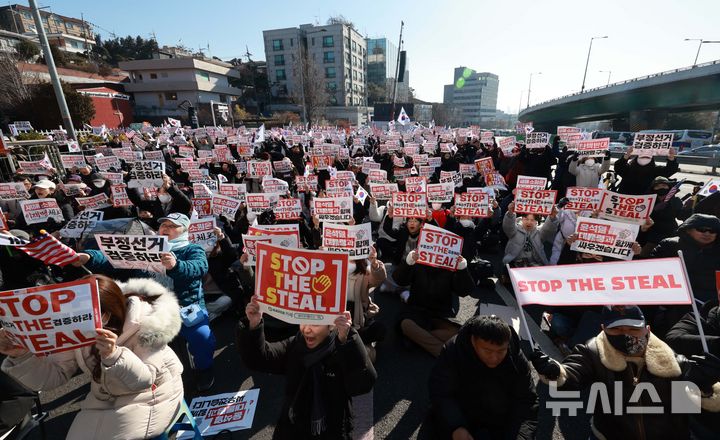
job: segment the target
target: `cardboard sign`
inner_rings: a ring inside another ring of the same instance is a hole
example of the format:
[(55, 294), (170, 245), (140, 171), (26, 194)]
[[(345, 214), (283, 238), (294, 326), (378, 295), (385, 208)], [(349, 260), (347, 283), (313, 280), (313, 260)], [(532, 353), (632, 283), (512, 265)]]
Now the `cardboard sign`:
[(23, 183), (21, 181), (16, 183), (0, 183), (0, 200), (21, 200), (28, 199), (30, 196)]
[(246, 201), (248, 212), (258, 215), (267, 210), (274, 210), (280, 199), (280, 195), (275, 193), (250, 193), (246, 195)]
[(533, 304), (560, 305), (673, 305), (690, 304), (692, 299), (679, 258), (662, 258), (660, 259), (642, 260), (520, 268), (513, 268), (509, 270), (516, 297), (520, 305)]
[[(115, 156), (105, 156), (96, 158), (96, 165), (100, 171), (108, 172), (112, 168), (116, 170), (120, 170), (121, 168), (120, 159)], [(158, 153), (162, 156), (161, 152)]]
[(577, 238), (571, 246), (571, 250), (576, 251), (606, 256), (623, 260), (632, 260), (634, 254), (632, 250), (633, 243), (635, 242), (639, 229), (638, 225), (608, 221), (580, 216), (577, 220), (575, 232)]
[(352, 197), (328, 197), (326, 198), (313, 198), (311, 204), (313, 215), (317, 216), (320, 221), (334, 223), (351, 221), (353, 211), (353, 201)]
[(105, 256), (113, 267), (117, 269), (139, 269), (149, 271), (153, 271), (164, 273), (165, 269), (161, 262), (160, 254), (169, 250), (168, 238), (164, 236), (124, 235), (98, 234), (95, 236), (99, 249)]
[(220, 183), (219, 186), (219, 194), (237, 199), (241, 201), (241, 202), (245, 202), (247, 193), (246, 184), (236, 184)]
[(295, 176), (295, 180), (298, 192), (302, 192), (317, 191), (318, 187), (318, 176), (316, 175), (301, 176), (297, 175), (299, 176)]
[(349, 226), (340, 224), (327, 224), (323, 225), (322, 245), (324, 250), (334, 252), (347, 253), (350, 260), (361, 260), (369, 257), (372, 243), (371, 223), (361, 223), (363, 224)]
[(516, 188), (520, 189), (520, 188), (540, 190), (545, 190), (547, 183), (547, 178), (528, 176), (518, 175), (516, 183)]
[(56, 200), (51, 198), (47, 198), (43, 199), (21, 200), (20, 203), (22, 212), (27, 225), (45, 222), (50, 218), (54, 218), (57, 222), (63, 222), (64, 218), (61, 210), (58, 205)]
[(111, 185), (110, 189), (111, 189), (112, 206), (115, 207), (133, 206), (132, 202), (129, 198), (126, 191), (126, 187), (123, 183), (119, 185)]
[(335, 319), (345, 311), (348, 269), (348, 254), (329, 252), (288, 249), (266, 243), (257, 243), (256, 285), (255, 293), (258, 298), (261, 311), (286, 322), (293, 324), (329, 325), (334, 323)]
[(605, 191), (601, 200), (600, 207), (600, 217), (605, 219), (641, 225), (643, 225), (652, 212), (656, 199), (656, 194), (646, 195), (628, 195), (620, 194), (609, 191)]
[(515, 204), (514, 213), (521, 214), (550, 215), (557, 195), (557, 190), (536, 190), (520, 188), (517, 189), (514, 202)]
[(326, 197), (354, 197), (354, 192), (352, 182), (350, 179), (346, 179), (337, 178), (325, 181), (326, 189)]
[(188, 228), (189, 242), (200, 245), (206, 252), (210, 252), (215, 246), (217, 242), (217, 237), (214, 231), (216, 224), (215, 218), (210, 218), (206, 219), (192, 219)]
[(212, 210), (212, 198), (193, 198), (192, 200), (193, 208), (199, 217), (204, 217), (213, 215)]
[(253, 225), (248, 228), (248, 234), (257, 236), (258, 235), (268, 236), (272, 238), (272, 243), (283, 247), (296, 248), (300, 248), (300, 241), (299, 224), (295, 223), (290, 224), (260, 225)]
[[(236, 431), (251, 428), (259, 396), (259, 389), (251, 389), (251, 390), (220, 394), (209, 396), (202, 396), (194, 398), (189, 405), (189, 409), (197, 424), (201, 434), (205, 438), (209, 438), (218, 434), (223, 431)], [(194, 431), (178, 431), (177, 440), (190, 440), (194, 438)], [(182, 423), (190, 423), (185, 416)]]
[(513, 156), (514, 154), (513, 150), (515, 149), (517, 142), (515, 135), (510, 137), (499, 137), (495, 139), (498, 145), (498, 148), (500, 148), (505, 156)]
[(96, 328), (102, 327), (97, 280), (87, 279), (64, 283), (0, 292), (0, 324), (13, 343), (19, 347), (24, 347), (34, 354), (48, 354), (66, 351), (96, 344)]
[(455, 194), (455, 211), (454, 213), (455, 217), (471, 217), (486, 218), (491, 216), (490, 204), (490, 200), (488, 196), (485, 192), (479, 191), (481, 192), (470, 192), (459, 194)]
[(393, 194), (399, 191), (397, 183), (380, 183), (382, 184), (370, 183), (369, 188), (370, 192), (376, 200), (380, 201), (385, 200), (391, 200)]
[(301, 203), (299, 198), (286, 198), (284, 199), (279, 199), (278, 204), (274, 207), (273, 211), (277, 220), (296, 220), (302, 218), (302, 208)]
[(451, 183), (441, 183), (437, 184), (427, 184), (427, 199), (428, 203), (447, 203), (453, 201), (454, 191), (454, 185)]
[(107, 208), (112, 206), (107, 195), (103, 193), (96, 194), (98, 195), (87, 197), (80, 197), (76, 198), (79, 205), (87, 210), (97, 210)]
[(81, 212), (67, 223), (60, 231), (60, 236), (67, 238), (79, 238), (84, 234), (93, 230), (93, 229), (97, 224), (97, 222), (102, 221), (104, 217), (104, 212), (100, 211), (87, 210)]
[(70, 170), (75, 167), (79, 168), (87, 165), (84, 155), (80, 154), (75, 155), (60, 155), (61, 163), (65, 169)]
[(128, 174), (130, 180), (128, 182), (128, 187), (132, 188), (151, 187), (158, 187), (162, 185), (163, 181), (163, 175), (165, 172), (165, 162), (142, 160), (133, 162), (131, 171)]
[(534, 132), (526, 134), (525, 143), (526, 141), (526, 148), (531, 149), (544, 149), (550, 142), (550, 134), (543, 132)]
[(673, 132), (668, 132), (664, 133), (636, 133), (632, 144), (633, 150), (633, 155), (644, 156), (667, 156), (672, 145), (674, 137)]
[(414, 193), (405, 193), (397, 192), (392, 194), (392, 216), (395, 217), (418, 218), (426, 218), (428, 206), (426, 194)]
[(580, 157), (604, 157), (608, 151), (610, 139), (608, 138), (600, 138), (602, 139), (581, 140), (577, 142), (577, 152)]
[(483, 176), (495, 172), (493, 160), (490, 156), (482, 159), (475, 160), (474, 165), (477, 172)]
[(419, 234), (417, 250), (418, 259), (416, 263), (429, 266), (442, 268), (456, 271), (459, 263), (459, 256), (461, 255), (463, 243), (463, 238), (444, 229), (428, 224), (424, 224)]
[(605, 191), (604, 189), (583, 187), (569, 187), (566, 192), (566, 197), (569, 201), (562, 209), (576, 211), (594, 211), (600, 209), (600, 203)]
[(426, 193), (426, 178), (421, 176), (412, 176), (414, 177), (409, 177), (405, 179), (406, 192), (411, 193)]
[(212, 195), (212, 214), (218, 216), (225, 215), (230, 219), (234, 219), (238, 209), (239, 209), (241, 204), (240, 200), (230, 197), (217, 194)]
[(265, 176), (262, 181), (262, 186), (263, 192), (268, 193), (275, 193), (286, 194), (289, 190), (289, 184), (283, 180)]
[(247, 178), (254, 179), (262, 180), (264, 176), (272, 177), (272, 163), (268, 161), (247, 161)]

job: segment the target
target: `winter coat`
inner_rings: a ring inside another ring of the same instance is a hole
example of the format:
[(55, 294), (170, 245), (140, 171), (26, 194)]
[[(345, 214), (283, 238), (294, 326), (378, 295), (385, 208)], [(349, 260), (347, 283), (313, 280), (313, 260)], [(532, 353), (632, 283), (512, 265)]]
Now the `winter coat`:
[(610, 158), (608, 157), (603, 159), (601, 163), (596, 163), (591, 166), (584, 164), (578, 164), (577, 160), (571, 161), (569, 165), (569, 172), (575, 176), (576, 176), (576, 187), (586, 187), (597, 188), (602, 174), (608, 171), (610, 167)]
[[(683, 375), (692, 365), (683, 355), (676, 355), (666, 343), (651, 333), (645, 355), (640, 360), (642, 366), (638, 368), (630, 365), (636, 365), (610, 344), (603, 332), (585, 344), (578, 344), (569, 356), (564, 359), (557, 383), (560, 390), (579, 390), (588, 388), (595, 382), (604, 383), (613, 409), (619, 411), (615, 406), (615, 382), (622, 382), (622, 415), (615, 415), (615, 411), (608, 410), (604, 415), (603, 406), (597, 398), (591, 428), (599, 439), (677, 440), (689, 440), (688, 414), (671, 414), (672, 392), (672, 381), (683, 381)], [(648, 383), (653, 386), (662, 404), (651, 400), (647, 391), (642, 392), (638, 403), (628, 403), (636, 387), (635, 382)], [(702, 398), (701, 406), (715, 412), (720, 411), (720, 382), (714, 385), (714, 395), (709, 398)], [(631, 406), (663, 407), (662, 414), (629, 414), (626, 409)], [(640, 372), (634, 375), (636, 369)]]
[[(173, 350), (166, 345), (179, 333), (181, 322), (178, 304), (174, 294), (154, 281), (146, 279), (134, 279), (119, 284), (124, 294), (137, 294), (143, 298), (152, 298), (152, 304), (137, 297), (128, 297), (126, 320), (117, 341), (117, 349), (107, 358), (102, 361), (100, 381), (91, 380), (90, 390), (67, 435), (67, 439), (79, 439), (127, 440), (153, 438), (163, 433), (173, 421), (183, 398), (182, 365)], [(91, 353), (91, 346), (41, 357), (28, 354), (15, 358), (9, 357), (4, 360), (1, 369), (32, 390), (51, 390), (68, 382), (78, 370), (91, 375), (97, 359)]]
[(357, 274), (353, 272), (348, 275), (347, 302), (353, 302), (352, 319), (353, 327), (357, 329), (364, 326), (367, 309), (371, 301), (369, 297), (369, 289), (380, 285), (386, 278), (386, 271), (385, 266), (381, 261), (375, 269), (368, 261), (368, 269), (363, 273)]
[[(241, 356), (248, 368), (273, 374), (286, 374), (285, 394), (280, 417), (273, 434), (273, 439), (279, 440), (286, 439), (298, 440), (307, 439), (351, 439), (353, 427), (352, 397), (368, 393), (374, 385), (377, 375), (360, 338), (354, 329), (350, 329), (346, 342), (342, 344), (336, 341), (335, 350), (322, 360), (324, 372), (320, 385), (326, 414), (326, 429), (321, 436), (311, 437), (310, 432), (310, 410), (312, 406), (312, 392), (301, 390), (298, 394), (298, 389), (302, 386), (306, 369), (303, 363), (304, 353), (308, 352), (303, 336), (299, 333), (292, 337), (276, 342), (266, 342), (263, 325), (262, 321), (256, 329), (248, 329), (246, 325), (242, 325), (238, 328), (237, 341)], [(296, 394), (299, 400), (295, 407), (296, 411), (294, 424), (290, 419), (289, 412)]]
[(544, 249), (544, 243), (549, 243), (553, 241), (558, 226), (558, 222), (557, 218), (548, 217), (542, 225), (530, 231), (528, 231), (517, 222), (515, 213), (509, 211), (504, 215), (502, 226), (505, 233), (508, 239), (503, 260), (503, 264), (507, 264), (516, 260), (522, 253), (525, 242), (528, 235), (533, 248), (532, 257), (532, 261), (542, 265), (550, 264)]
[(678, 224), (676, 219), (685, 220), (691, 213), (689, 209), (683, 209), (682, 201), (678, 197), (673, 197), (666, 203), (662, 203), (663, 196), (658, 196), (654, 208), (650, 215), (654, 223), (651, 228), (645, 232), (641, 232), (638, 236), (638, 242), (642, 245), (649, 242), (657, 244), (663, 239), (671, 237), (677, 234)]
[(446, 343), (430, 375), (429, 382), (429, 392), (433, 415), (441, 438), (449, 439), (456, 428), (465, 427), (471, 434), (481, 429), (486, 429), (496, 438), (518, 439), (527, 440), (533, 439), (537, 427), (538, 397), (527, 360), (520, 350), (518, 335), (513, 331), (507, 356), (496, 368), (489, 368), (479, 359), (472, 344), (470, 331), (464, 326), (458, 334)]
[(189, 197), (174, 185), (170, 185), (167, 189), (167, 193), (171, 196), (172, 200), (169, 204), (163, 205), (157, 198), (152, 200), (143, 200), (140, 196), (140, 188), (128, 188), (127, 193), (128, 197), (135, 206), (140, 210), (144, 210), (150, 212), (153, 217), (144, 221), (152, 227), (156, 229), (158, 225), (157, 222), (160, 218), (172, 213), (181, 213), (189, 217), (193, 210), (193, 206)]
[(551, 167), (557, 163), (557, 159), (553, 156), (551, 148), (549, 146), (542, 150), (531, 150), (523, 147), (519, 155), (519, 160), (524, 166), (524, 170), (523, 175), (538, 177), (542, 177), (552, 181)]
[(646, 194), (647, 189), (655, 178), (661, 176), (669, 178), (678, 171), (679, 167), (677, 160), (668, 160), (664, 166), (658, 166), (652, 158), (650, 163), (644, 166), (637, 165), (637, 157), (629, 161), (623, 156), (615, 162), (614, 167), (616, 174), (622, 178), (621, 182), (618, 186), (618, 192), (623, 194), (636, 195)]

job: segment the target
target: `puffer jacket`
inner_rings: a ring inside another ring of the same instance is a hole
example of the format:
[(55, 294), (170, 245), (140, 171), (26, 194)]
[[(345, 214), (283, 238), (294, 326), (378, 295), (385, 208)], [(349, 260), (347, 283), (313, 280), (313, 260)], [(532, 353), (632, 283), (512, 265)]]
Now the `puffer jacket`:
[(544, 265), (548, 265), (549, 261), (544, 249), (544, 243), (551, 243), (555, 236), (558, 226), (558, 222), (557, 218), (548, 217), (541, 226), (530, 231), (528, 231), (517, 222), (515, 213), (509, 211), (504, 215), (502, 226), (505, 233), (509, 240), (506, 246), (503, 264), (507, 264), (517, 259), (521, 255), (528, 233), (533, 249), (533, 261)]
[(577, 160), (571, 161), (569, 165), (569, 172), (576, 177), (576, 186), (581, 187), (588, 187), (597, 188), (601, 175), (609, 170), (610, 166), (610, 157), (604, 159), (601, 163), (596, 163), (591, 166), (584, 164), (579, 164)]
[[(67, 439), (79, 439), (127, 440), (152, 438), (162, 434), (173, 421), (183, 397), (182, 365), (174, 352), (167, 344), (179, 333), (181, 322), (178, 303), (173, 293), (154, 281), (146, 279), (132, 279), (119, 285), (125, 295), (133, 294), (140, 295), (128, 297), (126, 319), (114, 353), (102, 361), (100, 381), (91, 380), (90, 392), (87, 396), (67, 435)], [(28, 354), (15, 358), (9, 357), (4, 360), (1, 369), (32, 390), (49, 390), (67, 383), (79, 369), (90, 376), (97, 361), (91, 353), (91, 346), (41, 357)], [(144, 301), (140, 297), (149, 299), (153, 303)]]
[(664, 166), (658, 166), (653, 158), (649, 164), (642, 166), (637, 163), (637, 156), (629, 161), (623, 156), (615, 162), (614, 167), (616, 174), (622, 178), (618, 187), (617, 192), (624, 194), (635, 195), (645, 194), (646, 190), (655, 178), (661, 176), (669, 178), (678, 171), (679, 167), (677, 160), (668, 160)]

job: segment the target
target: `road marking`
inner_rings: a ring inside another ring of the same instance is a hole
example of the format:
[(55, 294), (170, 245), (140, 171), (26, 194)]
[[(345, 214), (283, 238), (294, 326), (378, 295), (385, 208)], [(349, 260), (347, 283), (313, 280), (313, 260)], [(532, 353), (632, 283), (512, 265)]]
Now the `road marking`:
[(373, 415), (374, 411), (373, 404), (373, 393), (372, 389), (369, 393), (359, 396), (353, 397), (352, 401), (354, 414), (354, 422), (353, 440), (374, 440), (374, 430)]

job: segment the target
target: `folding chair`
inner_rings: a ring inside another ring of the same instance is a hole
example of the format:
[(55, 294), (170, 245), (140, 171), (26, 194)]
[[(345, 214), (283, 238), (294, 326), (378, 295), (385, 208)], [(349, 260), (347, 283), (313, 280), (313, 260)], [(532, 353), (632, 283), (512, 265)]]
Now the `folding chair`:
[[(154, 440), (169, 440), (170, 435), (179, 431), (194, 431), (194, 440), (203, 440), (202, 436), (195, 420), (184, 399), (181, 402), (180, 410), (177, 415), (175, 421), (165, 433), (155, 438)], [(182, 420), (186, 417), (188, 418), (189, 422), (185, 422)]]

